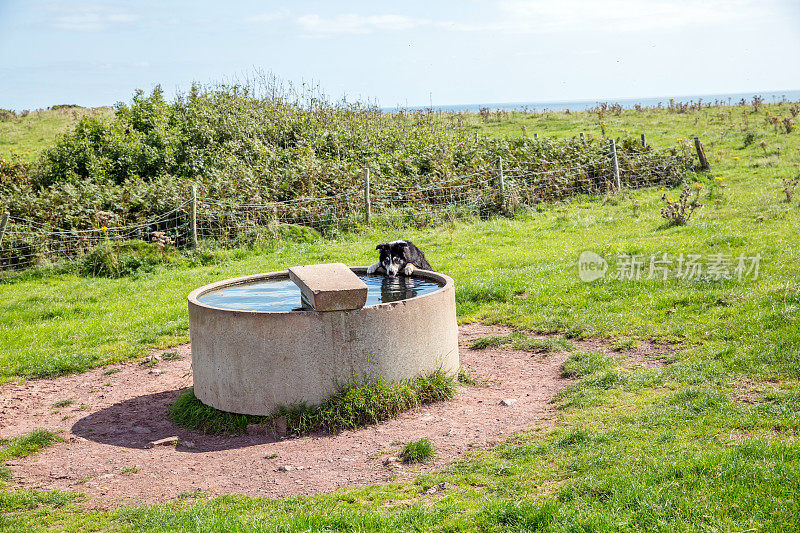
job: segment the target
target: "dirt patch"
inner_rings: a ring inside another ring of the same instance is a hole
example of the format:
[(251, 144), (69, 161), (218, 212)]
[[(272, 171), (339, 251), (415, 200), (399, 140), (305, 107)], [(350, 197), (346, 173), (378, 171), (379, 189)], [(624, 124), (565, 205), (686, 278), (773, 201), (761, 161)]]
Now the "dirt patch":
[[(183, 358), (159, 361), (153, 368), (132, 363), (82, 374), (0, 386), (0, 438), (16, 437), (36, 428), (62, 429), (69, 441), (24, 459), (11, 461), (14, 483), (28, 488), (56, 489), (86, 493), (88, 506), (102, 508), (164, 501), (189, 491), (274, 497), (325, 492), (348, 486), (400, 481), (415, 476), (418, 472), (444, 466), (470, 450), (485, 447), (515, 432), (552, 423), (554, 408), (549, 401), (570, 381), (560, 377), (560, 369), (569, 352), (538, 354), (504, 348), (473, 350), (469, 346), (476, 337), (509, 333), (509, 329), (472, 324), (460, 327), (460, 363), (489, 383), (482, 387), (460, 386), (455, 400), (426, 406), (379, 425), (332, 435), (316, 435), (279, 441), (263, 433), (232, 437), (210, 436), (176, 427), (167, 419), (167, 408), (191, 382), (189, 344), (168, 350)], [(439, 455), (432, 465), (410, 468), (385, 459), (397, 454), (399, 443), (426, 437), (432, 441)], [(623, 355), (625, 359), (651, 365), (662, 352), (648, 346)], [(610, 352), (600, 340), (575, 341), (577, 349)], [(151, 442), (177, 435), (179, 445), (150, 446)], [(500, 405), (503, 399), (516, 399), (508, 405)]]
[(764, 402), (767, 397), (776, 395), (780, 390), (780, 384), (776, 381), (757, 381), (747, 378), (742, 378), (728, 385), (732, 390), (729, 395), (732, 399), (738, 402), (752, 405)]

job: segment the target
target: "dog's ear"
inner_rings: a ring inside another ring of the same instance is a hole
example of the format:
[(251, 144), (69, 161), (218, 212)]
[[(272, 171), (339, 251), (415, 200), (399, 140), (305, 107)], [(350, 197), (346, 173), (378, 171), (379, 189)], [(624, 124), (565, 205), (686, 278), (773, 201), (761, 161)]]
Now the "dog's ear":
[(385, 249), (387, 246), (387, 244), (379, 244), (376, 246), (376, 250), (380, 251), (381, 250)]

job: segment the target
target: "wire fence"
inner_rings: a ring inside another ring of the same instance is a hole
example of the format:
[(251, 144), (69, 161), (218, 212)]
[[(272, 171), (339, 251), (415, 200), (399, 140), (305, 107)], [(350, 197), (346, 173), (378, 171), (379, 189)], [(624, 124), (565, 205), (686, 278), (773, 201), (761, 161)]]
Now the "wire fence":
[[(403, 186), (386, 177), (365, 170), (365, 180), (361, 191), (342, 191), (335, 196), (298, 198), (282, 201), (259, 203), (242, 203), (213, 198), (192, 197), (162, 215), (138, 224), (115, 227), (105, 225), (101, 216), (95, 228), (77, 230), (54, 228), (44, 223), (7, 216), (0, 227), (0, 271), (18, 270), (79, 260), (102, 243), (132, 241), (156, 242), (181, 248), (190, 247), (199, 243), (229, 246), (251, 243), (255, 240), (277, 236), (279, 228), (290, 225), (311, 227), (320, 232), (345, 231), (365, 222), (398, 225), (429, 225), (464, 217), (483, 217), (499, 213), (508, 213), (543, 202), (557, 201), (580, 195), (612, 194), (623, 188), (634, 189), (646, 187), (675, 185), (683, 179), (683, 167), (678, 158), (668, 152), (616, 153), (612, 143), (609, 155), (598, 154), (562, 161), (534, 160), (496, 161), (479, 171), (446, 179), (431, 178), (429, 183), (417, 186)], [(113, 213), (107, 213), (109, 221), (114, 219)]]

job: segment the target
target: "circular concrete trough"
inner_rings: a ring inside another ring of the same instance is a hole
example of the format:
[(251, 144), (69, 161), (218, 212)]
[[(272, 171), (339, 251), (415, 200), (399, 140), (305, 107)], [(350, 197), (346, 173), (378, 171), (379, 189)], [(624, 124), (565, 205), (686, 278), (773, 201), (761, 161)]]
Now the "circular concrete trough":
[[(334, 394), (339, 386), (355, 378), (370, 376), (396, 382), (432, 373), (439, 368), (453, 376), (459, 369), (458, 343), (454, 283), (450, 277), (438, 273), (416, 270), (414, 276), (438, 282), (442, 287), (430, 293), (394, 302), (367, 306), (354, 310), (318, 312), (312, 309), (283, 312), (239, 311), (206, 305), (200, 299), (203, 295), (228, 287), (260, 281), (288, 279), (288, 271), (274, 272), (225, 280), (198, 288), (188, 295), (194, 392), (199, 401), (223, 411), (256, 415), (269, 415), (276, 407), (304, 402), (314, 406)], [(365, 274), (366, 267), (352, 267), (354, 274)]]

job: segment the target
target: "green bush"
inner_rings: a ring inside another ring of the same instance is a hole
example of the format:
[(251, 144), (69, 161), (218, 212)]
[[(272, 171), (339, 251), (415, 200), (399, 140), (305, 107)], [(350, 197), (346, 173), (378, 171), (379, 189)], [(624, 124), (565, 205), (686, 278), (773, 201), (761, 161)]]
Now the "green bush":
[(86, 276), (117, 278), (143, 272), (152, 271), (157, 265), (169, 262), (170, 253), (162, 250), (154, 243), (150, 243), (134, 240), (128, 241), (108, 241), (100, 243), (88, 254), (81, 261), (79, 269), (80, 274)]
[[(475, 143), (469, 130), (427, 112), (381, 113), (379, 109), (363, 104), (331, 103), (318, 95), (304, 97), (268, 85), (196, 87), (169, 103), (158, 86), (150, 95), (137, 91), (130, 104), (117, 104), (113, 117), (85, 116), (34, 164), (24, 169), (24, 178), (4, 179), (0, 168), (0, 203), (7, 203), (12, 215), (71, 229), (93, 228), (96, 211), (114, 211), (120, 224), (138, 223), (176, 208), (186, 197), (189, 184), (197, 184), (200, 196), (237, 204), (261, 204), (309, 198), (322, 199), (312, 204), (285, 204), (280, 220), (307, 224), (322, 232), (337, 226), (360, 207), (363, 191), (362, 168), (369, 167), (372, 172), (373, 207), (376, 213), (401, 206), (415, 213), (430, 205), (463, 205), (466, 195), (481, 217), (500, 211), (495, 189), (483, 183), (496, 177), (496, 159), (502, 155), (514, 204), (556, 200), (577, 194), (606, 192), (610, 170), (604, 142), (544, 139), (482, 139)], [(674, 150), (656, 153), (636, 141), (620, 139), (618, 152), (623, 178), (638, 180), (629, 186), (671, 185), (680, 181), (688, 162)], [(637, 174), (640, 159), (630, 157), (648, 152), (656, 163)], [(448, 180), (447, 190), (408, 192)], [(580, 176), (568, 168), (580, 163), (584, 169)], [(548, 172), (545, 181), (536, 173)]]

